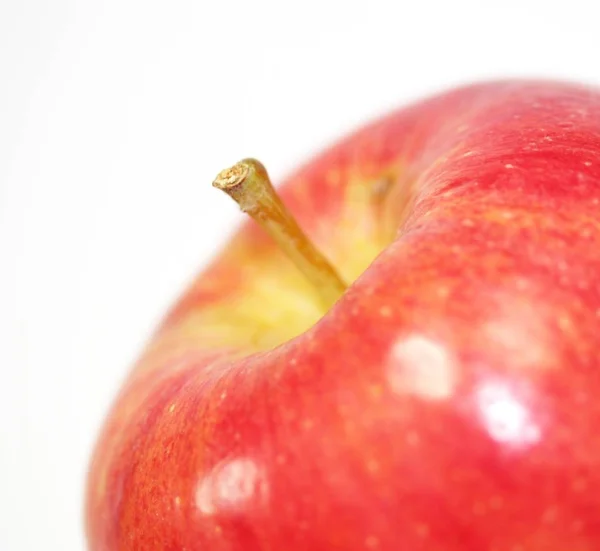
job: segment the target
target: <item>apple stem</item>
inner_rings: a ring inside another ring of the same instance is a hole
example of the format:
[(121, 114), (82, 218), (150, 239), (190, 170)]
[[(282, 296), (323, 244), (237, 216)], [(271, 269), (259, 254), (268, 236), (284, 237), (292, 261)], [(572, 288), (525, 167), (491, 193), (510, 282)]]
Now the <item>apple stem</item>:
[(334, 268), (307, 237), (275, 191), (265, 168), (260, 162), (254, 159), (244, 159), (233, 166), (220, 172), (214, 181), (213, 186), (225, 192), (237, 202), (242, 211), (250, 215), (270, 236), (312, 284), (318, 293), (324, 306), (328, 309), (345, 292), (346, 286)]

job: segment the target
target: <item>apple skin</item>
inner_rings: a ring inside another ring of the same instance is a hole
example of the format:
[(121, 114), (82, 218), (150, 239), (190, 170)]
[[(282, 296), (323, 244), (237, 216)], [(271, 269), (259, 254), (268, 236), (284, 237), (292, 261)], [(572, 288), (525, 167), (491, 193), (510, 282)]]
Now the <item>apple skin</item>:
[(600, 195), (600, 92), (583, 86), (549, 82), (509, 81), (479, 84), (445, 93), (384, 117), (337, 144), (291, 176), (279, 192), (306, 232), (352, 285), (328, 313), (320, 312), (311, 288), (252, 221), (246, 223), (220, 257), (205, 270), (166, 317), (124, 385), (107, 420), (94, 453), (88, 481), (86, 516), (90, 550), (285, 551), (307, 550), (484, 551), (593, 551), (600, 549)]

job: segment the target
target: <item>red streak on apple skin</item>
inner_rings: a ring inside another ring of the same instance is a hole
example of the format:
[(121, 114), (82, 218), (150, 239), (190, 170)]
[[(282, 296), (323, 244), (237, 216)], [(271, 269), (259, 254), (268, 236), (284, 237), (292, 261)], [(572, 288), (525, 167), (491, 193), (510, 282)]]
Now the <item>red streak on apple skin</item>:
[[(309, 550), (488, 551), (590, 551), (600, 549), (600, 345), (600, 91), (554, 83), (507, 82), (467, 87), (426, 101), (373, 123), (301, 169), (283, 186), (283, 197), (310, 235), (328, 227), (330, 236), (321, 243), (332, 255), (344, 236), (335, 234), (344, 199), (344, 182), (357, 178), (369, 182), (396, 164), (403, 170), (398, 182), (411, 185), (411, 209), (400, 218), (397, 237), (314, 327), (273, 350), (261, 350), (212, 347), (205, 341), (178, 336), (186, 322), (206, 309), (243, 295), (245, 287), (236, 263), (247, 247), (259, 257), (277, 253), (251, 223), (172, 311), (122, 391), (108, 419), (91, 466), (86, 507), (90, 550), (282, 551)], [(341, 177), (335, 185), (326, 180), (333, 167)], [(218, 282), (203, 286), (216, 273)]]

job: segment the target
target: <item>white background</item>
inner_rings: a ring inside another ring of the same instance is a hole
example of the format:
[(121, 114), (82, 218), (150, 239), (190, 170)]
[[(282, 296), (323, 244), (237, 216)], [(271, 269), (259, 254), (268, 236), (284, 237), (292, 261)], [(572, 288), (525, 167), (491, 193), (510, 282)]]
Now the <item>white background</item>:
[(241, 218), (234, 205), (209, 186), (217, 171), (246, 155), (260, 156), (277, 180), (297, 163), (343, 132), (374, 115), (435, 90), (477, 79), (510, 76), (552, 76), (600, 83), (600, 11), (595, 0), (493, 2), (441, 1), (239, 1), (199, 0), (160, 2), (149, 0), (0, 0), (0, 550), (83, 550), (82, 512), (83, 484), (91, 447), (107, 408), (131, 362), (167, 306)]

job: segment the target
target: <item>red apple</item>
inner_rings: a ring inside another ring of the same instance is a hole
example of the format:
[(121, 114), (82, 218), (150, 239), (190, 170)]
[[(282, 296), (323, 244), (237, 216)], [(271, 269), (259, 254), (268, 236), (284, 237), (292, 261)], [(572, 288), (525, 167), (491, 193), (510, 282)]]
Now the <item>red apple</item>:
[[(459, 89), (400, 110), (365, 127), (300, 169), (280, 188), (281, 198), (323, 256), (306, 240), (275, 196), (247, 189), (236, 198), (279, 241), (279, 245), (250, 219), (221, 255), (190, 287), (159, 328), (115, 402), (95, 451), (88, 482), (87, 527), (90, 550), (285, 551), (366, 550), (407, 551), (597, 551), (600, 547), (600, 269), (600, 91), (580, 86), (546, 82), (496, 82)], [(242, 182), (248, 169), (268, 187), (260, 164), (249, 162), (219, 176), (221, 187)], [(243, 200), (268, 197), (253, 210)]]

